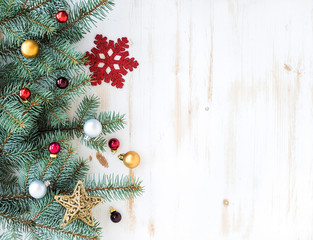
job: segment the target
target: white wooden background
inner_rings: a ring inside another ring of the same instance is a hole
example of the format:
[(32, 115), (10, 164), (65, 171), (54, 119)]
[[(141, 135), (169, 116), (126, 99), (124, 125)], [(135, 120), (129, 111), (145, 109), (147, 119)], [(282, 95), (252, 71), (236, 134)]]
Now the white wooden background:
[[(131, 40), (130, 54), (140, 62), (139, 68), (126, 76), (126, 86), (120, 91), (105, 83), (89, 91), (101, 97), (101, 110), (115, 110), (127, 115), (128, 127), (113, 135), (122, 141), (119, 153), (134, 150), (139, 152), (142, 158), (142, 164), (132, 172), (144, 181), (146, 191), (143, 197), (127, 202), (115, 202), (98, 207), (94, 212), (95, 217), (100, 220), (103, 231), (103, 239), (157, 240), (222, 240), (226, 239), (237, 240), (245, 239), (258, 240), (313, 240), (313, 9), (313, 2), (307, 0), (118, 0), (114, 10), (105, 21), (99, 23), (78, 46), (83, 52), (92, 48), (95, 35), (101, 33), (113, 40), (126, 36)], [(109, 152), (104, 154), (109, 163), (109, 168), (105, 168), (96, 160), (96, 153), (80, 145), (80, 155), (86, 158), (91, 157), (92, 173), (108, 173), (130, 174), (128, 169)], [(109, 220), (109, 206), (117, 208), (123, 216), (122, 222), (116, 225)]]

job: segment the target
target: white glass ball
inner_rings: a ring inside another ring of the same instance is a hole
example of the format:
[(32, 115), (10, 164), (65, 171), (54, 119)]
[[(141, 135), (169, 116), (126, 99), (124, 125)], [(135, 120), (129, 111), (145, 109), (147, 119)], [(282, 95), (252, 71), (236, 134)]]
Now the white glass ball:
[(84, 125), (84, 132), (88, 137), (92, 138), (96, 137), (100, 135), (102, 131), (102, 126), (100, 122), (98, 120), (94, 119), (88, 119)]
[(31, 183), (29, 186), (29, 193), (33, 198), (38, 199), (42, 198), (46, 195), (47, 191), (47, 187), (43, 182), (39, 180), (36, 180), (32, 182)]

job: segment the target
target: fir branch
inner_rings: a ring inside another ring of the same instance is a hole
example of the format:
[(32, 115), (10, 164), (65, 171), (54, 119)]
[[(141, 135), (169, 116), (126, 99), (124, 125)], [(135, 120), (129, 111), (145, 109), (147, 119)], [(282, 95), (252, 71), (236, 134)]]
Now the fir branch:
[(45, 44), (54, 49), (65, 56), (70, 59), (73, 63), (78, 64), (78, 61), (63, 51), (50, 43), (46, 42), (48, 43)]
[[(84, 0), (73, 6), (68, 5), (66, 0), (4, 0), (0, 14), (0, 31), (5, 35), (0, 44), (0, 77), (1, 81), (0, 112), (0, 137), (2, 145), (0, 149), (0, 222), (6, 233), (0, 235), (0, 239), (19, 239), (23, 237), (34, 240), (45, 239), (99, 239), (100, 229), (97, 223), (95, 227), (90, 227), (79, 221), (75, 221), (64, 229), (59, 228), (65, 209), (53, 199), (55, 194), (71, 194), (78, 180), (85, 179), (86, 191), (91, 195), (104, 197), (108, 201), (123, 199), (132, 199), (142, 193), (143, 189), (139, 180), (110, 175), (96, 181), (95, 178), (86, 178), (89, 169), (87, 160), (78, 159), (70, 145), (70, 140), (79, 137), (84, 144), (95, 149), (103, 150), (106, 142), (105, 135), (117, 131), (125, 126), (124, 115), (112, 113), (96, 113), (101, 101), (95, 97), (85, 97), (76, 112), (75, 117), (71, 119), (67, 113), (70, 109), (75, 97), (84, 94), (91, 81), (89, 74), (85, 73), (84, 63), (85, 59), (83, 54), (76, 51), (74, 43), (82, 38), (83, 34), (89, 31), (91, 24), (95, 23), (94, 19), (103, 19), (114, 4), (109, 0)], [(52, 184), (44, 198), (39, 201), (31, 197), (27, 190), (30, 182), (35, 179), (51, 180)], [(97, 118), (102, 123), (102, 134), (98, 137), (85, 141), (83, 127), (86, 119)], [(32, 59), (24, 58), (19, 50), (22, 40), (33, 39), (40, 43), (40, 55)], [(53, 159), (49, 158), (48, 147), (52, 141), (62, 142), (62, 150), (57, 158)], [(69, 9), (70, 14), (68, 23), (60, 24), (54, 19), (57, 9)], [(24, 87), (30, 88), (32, 94), (28, 102), (22, 104), (18, 95), (19, 90)], [(55, 82), (61, 75), (69, 80), (69, 86), (65, 89), (60, 89), (55, 86)]]
[(48, 106), (48, 110), (58, 119), (59, 123), (60, 121), (61, 123), (62, 119), (60, 119), (56, 113), (49, 107)]
[[(32, 150), (23, 152), (14, 152), (6, 154), (4, 154), (0, 155), (0, 157), (6, 157), (11, 156), (22, 155), (26, 154), (31, 153), (42, 150), (43, 149), (48, 148), (50, 144), (49, 144), (47, 145), (46, 145), (42, 147)], [(68, 139), (60, 139), (62, 140), (58, 140), (57, 142), (64, 142)]]
[(58, 101), (59, 100), (63, 97), (67, 95), (76, 90), (82, 86), (90, 82), (91, 82), (91, 80), (93, 79), (89, 78), (87, 80), (78, 85), (73, 87), (74, 88), (69, 89), (68, 91), (54, 99), (54, 101)]
[(49, 70), (50, 72), (51, 69), (43, 59), (40, 55), (38, 56), (42, 63), (44, 63), (44, 64), (48, 71)]
[[(5, 22), (7, 22), (15, 18), (26, 14), (27, 13), (31, 12), (39, 8), (43, 5), (51, 1), (52, 0), (45, 0), (45, 1), (35, 5), (35, 6), (32, 7), (28, 9), (24, 9), (22, 12), (15, 14), (12, 16), (7, 17), (0, 20), (0, 25), (1, 25)], [(12, 2), (13, 4), (14, 0)]]
[[(103, 191), (107, 191), (109, 192), (115, 190), (124, 190), (132, 192), (137, 190), (141, 190), (144, 189), (140, 186), (135, 185), (137, 184), (131, 184), (133, 185), (122, 187), (124, 186), (116, 187), (111, 186), (107, 187), (103, 187), (91, 188), (86, 188), (86, 192), (90, 192)], [(64, 193), (66, 193), (65, 191)]]
[(25, 0), (24, 5), (23, 3), (23, 8), (24, 10), (26, 5), (28, 1), (29, 0)]
[(99, 238), (95, 237), (91, 237), (86, 235), (78, 234), (75, 233), (70, 231), (66, 231), (59, 228), (53, 227), (46, 225), (41, 224), (31, 221), (25, 220), (21, 218), (14, 217), (0, 212), (0, 216), (1, 216), (10, 220), (14, 222), (18, 222), (27, 226), (34, 227), (44, 228), (47, 229), (59, 232), (70, 235), (73, 237), (79, 237), (85, 239), (93, 240), (97, 240)]
[[(101, 192), (105, 191), (105, 192), (109, 193), (112, 191), (127, 191), (131, 193), (132, 194), (137, 191), (143, 191), (143, 187), (139, 185), (136, 183), (132, 183), (132, 184), (125, 186), (114, 186), (112, 185), (104, 187), (86, 187), (86, 192)], [(0, 200), (15, 199), (28, 198), (32, 198), (30, 194), (18, 194), (14, 195), (2, 196), (1, 195)], [(61, 190), (60, 189), (59, 194), (69, 194), (73, 192), (72, 188), (71, 190)], [(131, 199), (134, 197), (132, 196), (130, 199)]]
[(125, 115), (116, 114), (115, 112), (101, 112), (98, 118), (99, 120), (102, 124), (102, 131), (104, 135), (113, 133), (114, 132), (123, 128), (126, 123), (125, 120)]
[(10, 119), (11, 117), (14, 121), (15, 122), (21, 127), (19, 128), (25, 128), (25, 124), (24, 126), (23, 121), (20, 121), (14, 117), (11, 113), (6, 110), (5, 107), (0, 104), (0, 108), (2, 108), (5, 113), (9, 116), (10, 116)]
[[(30, 225), (29, 229), (31, 230), (33, 236), (36, 240), (40, 240), (35, 233), (32, 227)], [(27, 1), (28, 0), (26, 0), (26, 1)]]
[[(105, 197), (104, 198), (109, 201), (119, 199), (133, 199), (136, 195), (140, 195), (145, 189), (141, 186), (141, 181), (133, 177), (125, 176), (118, 176), (114, 177), (114, 175), (104, 175), (102, 179), (97, 182), (94, 180), (96, 179), (86, 178), (84, 182), (86, 191), (92, 193), (93, 195)], [(76, 184), (76, 180), (72, 182), (72, 178), (68, 178), (69, 176), (65, 174), (61, 178), (66, 177), (66, 181), (63, 188), (58, 190), (57, 194), (68, 194), (72, 193), (74, 188)], [(15, 194), (11, 195), (0, 196), (0, 200), (29, 198), (32, 197), (28, 194)], [(69, 157), (63, 162), (62, 167), (59, 172), (60, 174), (57, 176), (61, 177), (61, 173), (65, 167), (67, 161), (70, 166)]]
[(50, 202), (39, 212), (32, 218), (32, 221), (35, 221), (36, 218), (40, 216), (40, 214), (44, 212), (54, 201), (56, 199), (52, 198)]
[[(103, 144), (102, 144), (96, 140), (91, 138), (87, 140), (89, 141), (96, 145), (101, 149), (103, 148)], [(84, 135), (86, 134), (80, 129), (78, 129), (81, 134)]]
[(52, 158), (50, 158), (50, 160), (46, 166), (46, 167), (42, 175), (41, 179), (42, 181), (47, 171), (49, 166), (50, 166), (52, 162)]
[(29, 194), (15, 194), (13, 195), (1, 196), (0, 199), (1, 200), (15, 199), (30, 198), (31, 198), (31, 195)]
[(8, 26), (7, 25), (3, 23), (4, 28), (5, 27), (12, 33), (21, 40), (23, 39), (14, 31)]
[(28, 16), (25, 16), (25, 17), (36, 24), (37, 24), (43, 27), (47, 30), (51, 32), (54, 30), (52, 28), (45, 25), (33, 19)]
[(45, 1), (36, 5), (29, 9), (25, 10), (25, 13), (33, 11), (33, 10), (37, 9), (43, 5), (51, 1), (52, 0), (45, 0)]
[(29, 68), (28, 68), (24, 62), (16, 52), (15, 53), (15, 54), (19, 60), (23, 65), (23, 66), (27, 71), (30, 75), (33, 75)]
[(0, 179), (0, 183), (8, 184), (9, 185), (14, 184), (14, 182), (7, 181), (3, 180)]
[(30, 170), (32, 161), (30, 161), (28, 165), (28, 167), (25, 181), (24, 190), (23, 192), (26, 193), (27, 186), (29, 175)]
[[(109, 113), (103, 112), (104, 113), (100, 113), (100, 115), (97, 119), (101, 122), (103, 129), (103, 134), (106, 134), (105, 135), (121, 128), (124, 126), (125, 122), (124, 117), (126, 116), (113, 113)], [(74, 119), (73, 124), (68, 124), (70, 125), (64, 127), (50, 128), (39, 130), (40, 133), (55, 132), (57, 131), (64, 132), (78, 131), (82, 134), (84, 135), (83, 130), (82, 132), (83, 126), (83, 120), (87, 113), (91, 105), (94, 100), (89, 100), (91, 101), (87, 101), (84, 103), (88, 105), (86, 110), (84, 107), (81, 107), (81, 111), (83, 111), (81, 115), (78, 115), (79, 119), (80, 120), (75, 120)], [(89, 118), (92, 118), (89, 116), (94, 114), (92, 113), (88, 113)]]
[(7, 11), (6, 15), (8, 18), (9, 13), (13, 3), (14, 3), (15, 0), (12, 0)]
[[(46, 102), (49, 102), (50, 100), (50, 99), (40, 95), (41, 94), (37, 93), (33, 94), (37, 97), (39, 98), (34, 101), (39, 101), (40, 99)], [(41, 106), (44, 104), (39, 105), (41, 104), (37, 104), (36, 106)]]
[(16, 239), (14, 228), (14, 221), (12, 221), (12, 233), (13, 237), (12, 235), (13, 239)]
[(11, 48), (3, 49), (5, 48), (0, 48), (0, 51), (1, 55), (5, 55), (11, 52), (14, 52), (18, 50), (20, 48)]
[(59, 31), (58, 32), (56, 35), (60, 35), (62, 33), (66, 30), (72, 27), (80, 21), (87, 17), (88, 16), (92, 15), (93, 12), (101, 6), (106, 4), (109, 1), (107, 0), (101, 0), (98, 4), (87, 12), (85, 12), (77, 19), (68, 25), (63, 28)]
[(0, 96), (0, 99), (5, 98), (16, 95), (19, 93), (17, 92), (9, 94), (8, 95)]
[[(44, 78), (49, 76), (50, 75), (57, 73), (59, 71), (63, 71), (66, 69), (62, 68), (57, 68), (59, 69), (55, 69), (55, 70), (50, 72), (48, 76), (46, 75), (40, 76), (33, 80), (28, 83), (30, 85), (42, 80)], [(49, 69), (50, 71), (50, 68)]]
[(78, 132), (81, 128), (81, 126), (76, 126), (78, 127), (73, 127), (59, 128), (55, 128), (47, 129), (39, 130), (40, 133), (54, 132), (58, 131), (63, 132), (67, 132), (75, 130), (78, 130)]
[(59, 171), (54, 182), (52, 186), (52, 189), (54, 189), (56, 185), (63, 170), (69, 158), (73, 152), (73, 151), (72, 147), (68, 152), (68, 154), (63, 163), (60, 170)]
[(78, 167), (74, 172), (72, 175), (73, 178), (78, 172), (80, 172), (83, 167), (85, 167), (85, 163), (83, 162), (81, 162)]
[[(48, 138), (51, 136), (62, 133), (70, 139), (74, 139), (74, 136), (81, 138), (82, 142), (89, 147), (99, 150), (104, 151), (104, 147), (106, 143), (104, 136), (108, 134), (112, 133), (123, 128), (125, 124), (124, 117), (126, 116), (113, 113), (101, 113), (97, 118), (94, 107), (98, 105), (98, 100), (92, 96), (91, 98), (85, 97), (80, 105), (79, 104), (77, 115), (73, 121), (69, 121), (68, 123), (61, 126), (48, 127), (43, 129), (39, 129), (39, 132), (43, 137)], [(96, 138), (92, 138), (87, 141), (84, 138), (85, 134), (83, 131), (83, 126), (86, 119), (90, 119), (95, 118), (99, 120), (102, 125), (102, 132), (103, 134)]]
[(56, 36), (68, 39), (72, 42), (77, 42), (83, 38), (83, 35), (91, 30), (91, 25), (95, 25), (95, 19), (99, 20), (103, 20), (106, 16), (108, 11), (112, 9), (113, 2), (109, 0), (99, 0), (85, 1), (87, 0), (79, 2), (77, 5), (74, 5), (69, 17), (70, 23), (65, 26), (58, 31), (56, 31)]
[(82, 115), (79, 120), (78, 125), (81, 126), (82, 122), (84, 119), (84, 118), (90, 109), (94, 100), (95, 99), (90, 99), (85, 110), (83, 111)]
[(36, 101), (31, 101), (31, 105), (27, 108), (25, 112), (23, 112), (22, 116), (23, 116), (29, 112), (32, 108), (36, 106), (40, 106), (40, 104), (36, 103), (40, 100), (38, 99), (34, 100)]
[(11, 130), (6, 137), (0, 149), (0, 154), (2, 152), (6, 144), (12, 133)]

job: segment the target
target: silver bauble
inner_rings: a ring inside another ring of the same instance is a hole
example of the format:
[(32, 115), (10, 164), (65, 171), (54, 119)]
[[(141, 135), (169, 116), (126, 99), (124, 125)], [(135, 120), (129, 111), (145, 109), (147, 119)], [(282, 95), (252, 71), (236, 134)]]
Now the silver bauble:
[(36, 180), (32, 182), (31, 183), (29, 186), (29, 193), (33, 198), (38, 199), (42, 198), (46, 195), (47, 191), (47, 187), (44, 182), (43, 182), (39, 180)]
[(84, 132), (88, 137), (92, 138), (96, 137), (100, 135), (102, 131), (102, 126), (100, 122), (98, 120), (94, 119), (88, 119), (84, 125)]

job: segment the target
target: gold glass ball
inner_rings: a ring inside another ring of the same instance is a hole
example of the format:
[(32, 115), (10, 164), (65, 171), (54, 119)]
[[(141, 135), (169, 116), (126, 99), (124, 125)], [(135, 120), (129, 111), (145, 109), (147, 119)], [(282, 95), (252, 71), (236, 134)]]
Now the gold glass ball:
[(23, 42), (21, 46), (21, 51), (24, 57), (25, 56), (27, 58), (33, 58), (37, 56), (39, 52), (39, 45), (36, 41), (32, 40), (27, 40)]
[(123, 162), (126, 167), (131, 168), (136, 168), (140, 163), (140, 157), (138, 153), (134, 151), (131, 151), (127, 152), (127, 153), (123, 155)]

